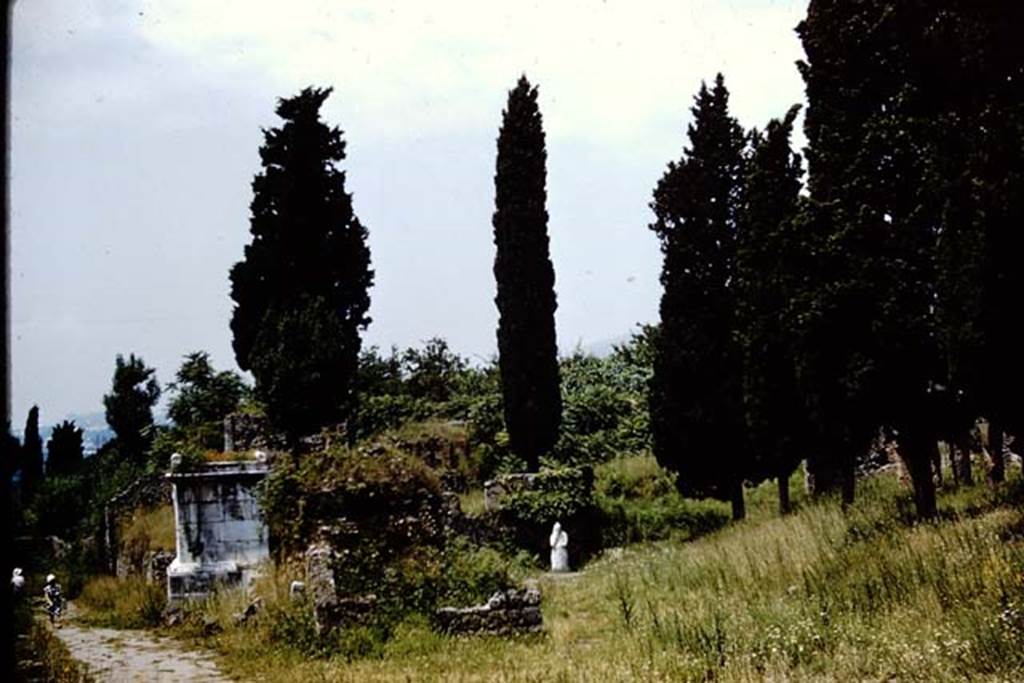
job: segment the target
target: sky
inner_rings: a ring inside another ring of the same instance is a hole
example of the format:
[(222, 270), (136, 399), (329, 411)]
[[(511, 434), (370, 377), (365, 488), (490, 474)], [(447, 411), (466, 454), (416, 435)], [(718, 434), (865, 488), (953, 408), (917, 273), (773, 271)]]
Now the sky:
[(731, 111), (746, 128), (762, 126), (805, 98), (795, 63), (804, 54), (793, 30), (806, 12), (807, 0), (609, 0), (526, 2), (340, 0), (272, 2), (253, 0), (18, 0), (14, 6), (11, 70), (10, 190), (12, 420), (19, 426), (32, 403), (40, 405), (42, 424), (101, 409), (118, 353), (141, 355), (163, 384), (171, 380), (186, 353), (205, 349), (218, 369), (237, 369), (231, 348), (228, 272), (247, 244), (252, 177), (258, 172), (262, 130), (279, 124), (274, 103), (310, 85), (335, 88), (320, 114), (344, 131), (348, 155), (343, 165), (358, 218), (368, 229), (375, 279), (364, 345), (409, 347), (440, 335), (459, 353), (481, 363), (496, 354), (492, 226), (495, 143), (507, 94), (523, 72), (536, 85), (547, 138), (549, 235), (556, 276), (558, 344), (562, 352), (604, 346), (657, 319), (661, 259), (647, 204), (667, 164), (682, 154), (694, 93), (721, 70), (731, 93)]

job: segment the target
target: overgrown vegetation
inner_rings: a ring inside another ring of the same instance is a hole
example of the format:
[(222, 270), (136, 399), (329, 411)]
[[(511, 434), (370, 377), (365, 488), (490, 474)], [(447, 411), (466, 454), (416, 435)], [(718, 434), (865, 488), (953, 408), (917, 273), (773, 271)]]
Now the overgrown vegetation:
[(631, 543), (669, 539), (686, 540), (708, 533), (723, 526), (730, 518), (726, 506), (712, 501), (694, 501), (683, 497), (676, 486), (673, 475), (660, 467), (652, 455), (640, 455), (613, 460), (597, 467), (595, 474), (595, 501), (601, 513), (602, 546), (607, 547), (621, 546)]
[(16, 660), (15, 672), (16, 680), (33, 681), (45, 681), (49, 683), (92, 683), (93, 679), (83, 665), (71, 657), (66, 647), (43, 621), (33, 618), (31, 603), (23, 600), (14, 606), (14, 617), (13, 632), (17, 637), (14, 653)]
[(147, 582), (140, 576), (134, 576), (122, 579), (110, 576), (95, 576), (87, 581), (75, 603), (82, 608), (80, 619), (87, 624), (123, 629), (155, 627), (163, 624), (163, 613), (167, 605), (166, 586)]
[[(585, 575), (574, 580), (542, 580), (547, 636), (523, 638), (449, 638), (435, 634), (421, 617), (410, 616), (393, 627), (389, 639), (354, 656), (352, 647), (314, 659), (275, 629), (298, 628), (299, 611), (286, 618), (270, 606), (254, 624), (236, 626), (229, 616), (240, 609), (245, 598), (225, 594), (202, 609), (217, 615), (223, 630), (201, 641), (220, 650), (229, 672), (246, 680), (257, 675), (266, 680), (440, 680), (481, 677), (509, 680), (764, 680), (857, 680), (889, 678), (924, 681), (1013, 680), (1024, 674), (1021, 569), (1024, 565), (1024, 518), (1018, 508), (1024, 498), (1020, 483), (993, 491), (980, 487), (945, 492), (940, 498), (941, 522), (915, 523), (912, 498), (886, 473), (865, 481), (857, 504), (845, 512), (835, 500), (813, 501), (794, 496), (795, 514), (777, 518), (772, 484), (749, 491), (749, 520), (684, 543), (674, 540), (637, 545), (590, 564)], [(599, 486), (599, 492), (619, 491), (624, 478), (636, 482), (637, 489), (666, 486), (647, 476), (631, 476), (649, 466), (634, 462)], [(277, 580), (277, 599), (264, 591), (268, 604), (289, 610), (285, 580)], [(728, 507), (717, 503), (719, 516), (728, 516)]]

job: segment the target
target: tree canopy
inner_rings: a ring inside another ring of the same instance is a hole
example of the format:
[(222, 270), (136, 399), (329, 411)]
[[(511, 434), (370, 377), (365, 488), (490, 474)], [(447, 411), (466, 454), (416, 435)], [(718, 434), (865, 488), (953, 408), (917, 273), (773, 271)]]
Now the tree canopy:
[(47, 444), (47, 453), (46, 470), (47, 476), (61, 475), (69, 475), (77, 473), (83, 463), (83, 430), (75, 426), (74, 422), (65, 420), (53, 428)]
[(219, 448), (222, 443), (224, 417), (237, 409), (241, 400), (248, 393), (248, 387), (237, 373), (230, 371), (215, 371), (206, 352), (198, 350), (187, 355), (177, 373), (175, 381), (166, 386), (173, 395), (168, 404), (168, 415), (179, 428), (196, 433), (200, 441), (209, 448)]
[(114, 432), (120, 454), (138, 463), (144, 460), (147, 447), (151, 441), (154, 418), (152, 411), (161, 393), (153, 368), (148, 368), (141, 357), (130, 354), (127, 360), (119, 353), (116, 360), (110, 393), (103, 398), (107, 423)]
[(352, 408), (354, 379), (360, 350), (360, 331), (368, 325), (369, 291), (373, 281), (366, 231), (354, 213), (351, 196), (345, 189), (345, 172), (337, 166), (346, 158), (342, 131), (320, 121), (320, 109), (332, 89), (307, 88), (295, 97), (279, 100), (276, 111), (285, 124), (265, 131), (260, 156), (263, 169), (254, 179), (250, 226), (252, 239), (245, 249), (245, 258), (231, 269), (231, 297), (236, 304), (231, 323), (236, 360), (242, 369), (254, 372), (257, 396), (266, 403), (271, 421), (293, 439), (344, 419)]

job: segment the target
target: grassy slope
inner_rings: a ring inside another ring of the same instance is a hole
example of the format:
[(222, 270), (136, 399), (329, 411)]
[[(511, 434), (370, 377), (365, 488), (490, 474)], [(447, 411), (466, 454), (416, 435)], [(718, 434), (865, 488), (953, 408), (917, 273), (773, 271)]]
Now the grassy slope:
[(405, 623), (378, 657), (356, 661), (308, 659), (235, 628), (208, 641), (221, 651), (225, 665), (242, 679), (289, 680), (763, 680), (877, 680), (895, 677), (902, 681), (1020, 680), (1024, 673), (1024, 518), (1019, 509), (1019, 484), (995, 493), (981, 487), (942, 496), (943, 521), (933, 525), (913, 525), (907, 499), (888, 475), (866, 483), (855, 508), (845, 514), (835, 503), (806, 504), (794, 515), (780, 519), (774, 515), (771, 487), (763, 487), (751, 495), (751, 519), (690, 543), (671, 541), (634, 546), (590, 565), (578, 578), (542, 581), (547, 636), (510, 640), (491, 638), (450, 639), (433, 634), (424, 623)]

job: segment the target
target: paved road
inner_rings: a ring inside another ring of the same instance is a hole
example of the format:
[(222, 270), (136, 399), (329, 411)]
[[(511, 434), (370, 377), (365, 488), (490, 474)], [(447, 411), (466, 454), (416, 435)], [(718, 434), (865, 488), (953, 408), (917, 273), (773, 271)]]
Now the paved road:
[(158, 682), (163, 683), (181, 682), (228, 683), (229, 679), (222, 676), (211, 658), (207, 655), (185, 650), (174, 640), (158, 637), (146, 631), (86, 627), (68, 622), (64, 627), (53, 631), (65, 644), (74, 658), (88, 665), (91, 673), (98, 681), (116, 683)]

